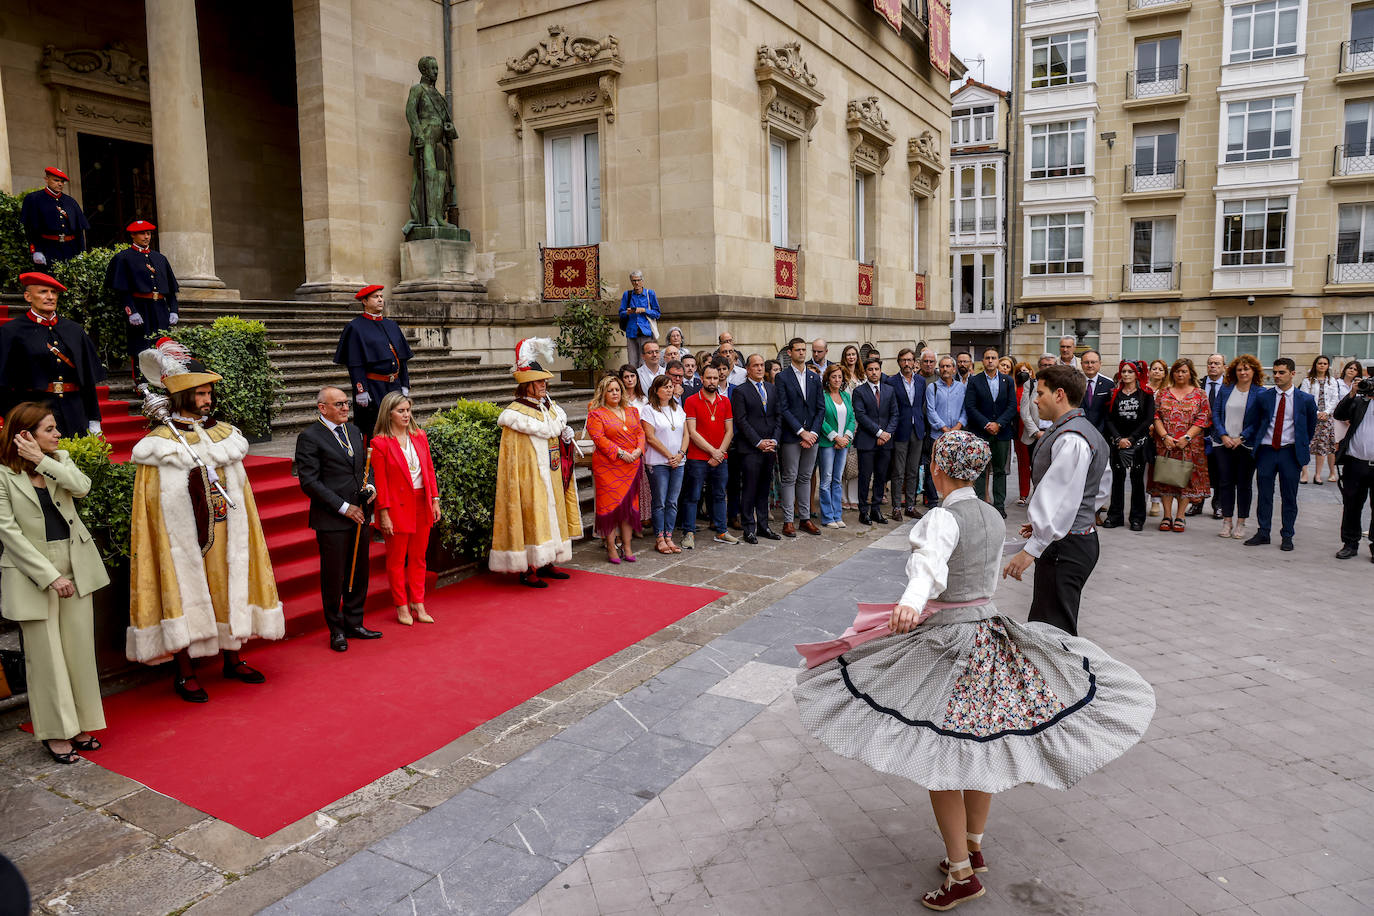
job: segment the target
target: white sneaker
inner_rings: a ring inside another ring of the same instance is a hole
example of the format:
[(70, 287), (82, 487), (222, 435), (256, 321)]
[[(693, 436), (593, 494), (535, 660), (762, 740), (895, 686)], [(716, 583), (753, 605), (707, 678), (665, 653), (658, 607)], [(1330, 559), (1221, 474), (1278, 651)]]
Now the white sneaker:
[(837, 529), (841, 527), (840, 522), (828, 522), (824, 523), (823, 527), (830, 529)]
[(848, 527), (843, 520), (840, 520), (834, 523), (834, 527), (840, 529), (844, 529)]
[(694, 532), (685, 532), (682, 537), (681, 547), (685, 550), (690, 550), (694, 549), (695, 543), (695, 536)]
[(718, 543), (729, 544), (739, 544), (739, 539), (727, 532), (718, 534), (714, 537), (714, 541)]
[(1162, 515), (1162, 503), (1152, 501), (1148, 513), (1148, 517), (1158, 517)]

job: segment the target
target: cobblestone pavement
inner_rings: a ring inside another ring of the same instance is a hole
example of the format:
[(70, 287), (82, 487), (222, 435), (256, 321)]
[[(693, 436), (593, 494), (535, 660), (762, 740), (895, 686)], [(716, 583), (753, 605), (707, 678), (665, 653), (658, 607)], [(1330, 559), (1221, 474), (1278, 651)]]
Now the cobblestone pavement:
[[(797, 660), (790, 644), (834, 633), (846, 626), (856, 600), (893, 600), (901, 590), (902, 532), (889, 529), (857, 536), (852, 530), (760, 548), (707, 546), (674, 562), (639, 563), (632, 573), (733, 589), (728, 597), (449, 746), (262, 842), (86, 764), (60, 772), (44, 764), (25, 737), (1, 738), (0, 850), (16, 849), (48, 912), (175, 912), (194, 902), (191, 913), (517, 913), (521, 916), (573, 916), (583, 913), (912, 913), (939, 877), (933, 866), (942, 853), (924, 790), (833, 755), (801, 730), (788, 692)], [(1374, 651), (1361, 636), (1374, 616), (1370, 558), (1334, 561), (1339, 504), (1333, 487), (1304, 487), (1294, 554), (1217, 538), (1211, 518), (1193, 518), (1185, 534), (1103, 532), (1103, 557), (1085, 595), (1082, 632), (1147, 676), (1158, 693), (1157, 715), (1142, 745), (1065, 794), (1024, 786), (997, 797), (987, 832), (988, 897), (959, 909), (972, 913), (1374, 913)], [(1003, 611), (1024, 617), (1030, 581), (1004, 584), (996, 598)]]

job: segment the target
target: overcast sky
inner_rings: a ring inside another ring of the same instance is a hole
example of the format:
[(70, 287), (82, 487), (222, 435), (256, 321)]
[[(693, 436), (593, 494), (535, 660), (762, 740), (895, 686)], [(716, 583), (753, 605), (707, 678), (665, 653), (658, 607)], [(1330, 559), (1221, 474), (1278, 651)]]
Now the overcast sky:
[[(1011, 0), (955, 0), (952, 7), (951, 50), (966, 64), (970, 76), (1003, 90), (1010, 90), (1011, 54)], [(980, 66), (974, 59), (981, 56), (986, 59), (986, 63)]]

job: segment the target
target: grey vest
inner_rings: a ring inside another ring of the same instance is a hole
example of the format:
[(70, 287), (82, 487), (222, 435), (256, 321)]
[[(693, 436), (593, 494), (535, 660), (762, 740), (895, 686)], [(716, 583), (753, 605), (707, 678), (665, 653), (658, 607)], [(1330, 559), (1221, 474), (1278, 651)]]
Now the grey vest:
[(995, 508), (979, 499), (964, 499), (942, 507), (953, 514), (958, 521), (960, 532), (959, 540), (947, 562), (948, 574), (946, 589), (934, 600), (949, 602), (963, 602), (992, 596), (996, 588), (1006, 533), (1006, 524)]
[(1032, 482), (1037, 486), (1050, 468), (1053, 442), (1064, 433), (1078, 433), (1088, 441), (1091, 453), (1090, 464), (1080, 504), (1071, 528), (1071, 533), (1084, 531), (1095, 524), (1095, 504), (1102, 477), (1108, 463), (1108, 446), (1102, 435), (1087, 419), (1081, 407), (1069, 411), (1052, 425), (1035, 445), (1032, 462)]

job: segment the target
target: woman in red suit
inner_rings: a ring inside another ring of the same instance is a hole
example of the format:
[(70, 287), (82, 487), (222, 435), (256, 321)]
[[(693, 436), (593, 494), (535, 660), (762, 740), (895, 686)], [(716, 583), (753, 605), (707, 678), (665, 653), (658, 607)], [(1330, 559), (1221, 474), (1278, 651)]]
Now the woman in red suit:
[(434, 623), (424, 606), (426, 568), (425, 559), (432, 525), (440, 520), (440, 501), (430, 449), (425, 435), (413, 421), (412, 400), (399, 392), (390, 392), (382, 399), (371, 445), (377, 495), (377, 525), (385, 539), (387, 576), (399, 623), (409, 626), (414, 622), (411, 613), (422, 622)]

